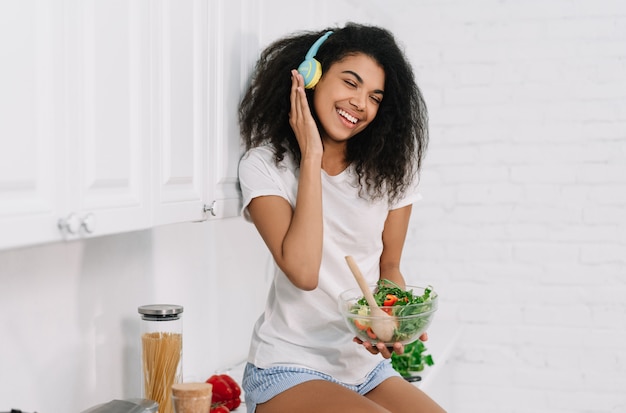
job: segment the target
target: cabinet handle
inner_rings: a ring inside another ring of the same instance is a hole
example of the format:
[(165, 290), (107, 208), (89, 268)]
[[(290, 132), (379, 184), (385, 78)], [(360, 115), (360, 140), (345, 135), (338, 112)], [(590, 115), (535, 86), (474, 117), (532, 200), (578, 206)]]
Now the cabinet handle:
[(83, 217), (81, 222), (81, 226), (84, 230), (86, 232), (90, 234), (95, 230), (96, 220), (95, 215), (92, 213), (88, 213)]
[(204, 205), (203, 210), (204, 213), (210, 212), (213, 217), (217, 216), (216, 201), (215, 199), (211, 204), (210, 208), (207, 204)]
[(77, 214), (71, 212), (66, 218), (62, 218), (58, 221), (57, 225), (59, 229), (63, 232), (70, 234), (74, 234), (78, 232), (82, 224), (80, 219)]

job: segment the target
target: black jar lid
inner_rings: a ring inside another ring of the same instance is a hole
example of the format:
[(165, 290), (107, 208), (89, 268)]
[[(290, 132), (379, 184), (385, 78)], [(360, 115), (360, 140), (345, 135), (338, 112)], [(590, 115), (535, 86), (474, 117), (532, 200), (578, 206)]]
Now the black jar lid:
[(147, 320), (162, 321), (167, 320), (178, 319), (183, 311), (183, 306), (178, 305), (166, 304), (154, 304), (150, 305), (146, 305), (138, 307), (138, 312), (142, 315), (142, 319)]

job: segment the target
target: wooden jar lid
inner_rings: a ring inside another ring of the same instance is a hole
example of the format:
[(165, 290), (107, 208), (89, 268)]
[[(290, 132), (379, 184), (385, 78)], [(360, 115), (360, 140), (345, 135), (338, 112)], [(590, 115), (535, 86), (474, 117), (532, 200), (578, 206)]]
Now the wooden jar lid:
[(212, 393), (212, 384), (208, 383), (196, 382), (192, 382), (188, 383), (178, 383), (172, 385), (172, 394), (177, 397), (204, 397), (208, 396), (211, 397)]

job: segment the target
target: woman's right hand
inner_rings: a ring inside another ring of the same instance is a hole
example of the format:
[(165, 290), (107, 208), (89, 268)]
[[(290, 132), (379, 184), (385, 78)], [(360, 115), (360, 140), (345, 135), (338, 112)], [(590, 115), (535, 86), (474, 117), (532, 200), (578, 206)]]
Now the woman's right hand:
[(280, 268), (296, 287), (305, 290), (312, 290), (316, 288), (319, 280), (319, 272), (322, 258), (323, 222), (322, 210), (321, 165), (323, 148), (319, 132), (310, 110), (304, 89), (304, 80), (297, 70), (292, 70), (291, 104), (289, 122), (298, 141), (301, 151), (301, 161), (299, 167), (298, 188), (294, 207), (285, 198), (275, 195), (253, 197), (248, 206), (248, 210), (251, 218)]
[(304, 80), (301, 74), (296, 70), (292, 70), (292, 84), (290, 97), (291, 107), (289, 117), (289, 122), (294, 132), (300, 147), (302, 159), (304, 159), (310, 155), (321, 156), (323, 149), (320, 134), (315, 121), (311, 113), (304, 86)]

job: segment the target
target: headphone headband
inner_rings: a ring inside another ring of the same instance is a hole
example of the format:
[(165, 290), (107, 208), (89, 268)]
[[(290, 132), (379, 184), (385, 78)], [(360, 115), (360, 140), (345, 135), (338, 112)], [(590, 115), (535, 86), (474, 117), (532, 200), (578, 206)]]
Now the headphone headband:
[(304, 61), (298, 66), (298, 72), (303, 76), (305, 88), (310, 89), (314, 88), (322, 75), (322, 71), (321, 64), (314, 58), (321, 44), (334, 32), (329, 31), (316, 40), (307, 53)]
[(305, 59), (311, 59), (315, 57), (321, 45), (333, 32), (334, 31), (328, 31), (318, 39), (316, 41), (311, 47), (307, 53), (305, 57)]

